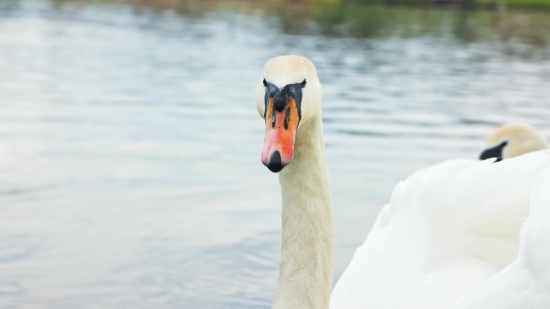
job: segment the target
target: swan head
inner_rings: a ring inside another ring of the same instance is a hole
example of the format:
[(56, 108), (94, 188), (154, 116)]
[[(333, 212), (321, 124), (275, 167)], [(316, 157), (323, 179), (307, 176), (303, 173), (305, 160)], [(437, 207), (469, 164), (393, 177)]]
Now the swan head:
[(322, 90), (314, 64), (305, 57), (290, 55), (282, 56), (271, 59), (264, 65), (261, 78), (258, 84), (256, 94), (256, 104), (258, 112), (265, 121), (266, 126), (263, 150), (261, 159), (264, 165), (275, 174), (280, 171), (293, 160), (296, 135), (299, 128), (313, 116), (318, 114), (321, 109), (320, 105), (322, 94)]
[(530, 125), (518, 123), (509, 123), (500, 127), (487, 137), (486, 142), (486, 149), (481, 153), (480, 158), (482, 160), (493, 158), (497, 158), (497, 161), (504, 159), (512, 158), (523, 154), (549, 148), (549, 146), (545, 138)]

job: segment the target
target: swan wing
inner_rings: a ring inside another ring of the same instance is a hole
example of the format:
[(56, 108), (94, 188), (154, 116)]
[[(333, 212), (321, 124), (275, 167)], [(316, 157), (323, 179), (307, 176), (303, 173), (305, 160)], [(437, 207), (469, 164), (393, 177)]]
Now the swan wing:
[(512, 264), (476, 288), (470, 293), (463, 297), (451, 308), (457, 309), (550, 309), (550, 169), (548, 169), (537, 183), (532, 195), (529, 217), (521, 229), (520, 244), (518, 256)]
[(448, 161), (417, 172), (397, 185), (388, 204), (384, 206), (373, 228), (363, 245), (358, 248), (350, 264), (336, 285), (331, 298), (331, 309), (375, 308), (379, 309), (420, 308), (447, 308), (460, 297), (510, 264), (516, 257), (519, 245), (519, 231), (529, 212), (529, 198), (536, 180), (543, 171), (550, 166), (550, 151), (540, 151), (495, 163), (491, 160), (479, 161), (461, 159)]

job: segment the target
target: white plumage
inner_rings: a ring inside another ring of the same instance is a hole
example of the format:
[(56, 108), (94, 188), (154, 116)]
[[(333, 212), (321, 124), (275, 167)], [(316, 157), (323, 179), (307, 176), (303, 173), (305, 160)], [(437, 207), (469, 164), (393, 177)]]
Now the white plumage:
[[(331, 296), (331, 308), (379, 308), (447, 308), (460, 297), (466, 294), (511, 263), (517, 255), (519, 243), (519, 231), (529, 212), (529, 200), (535, 181), (542, 172), (550, 167), (550, 151), (541, 151), (496, 163), (492, 161), (452, 160), (417, 172), (396, 187), (389, 204), (384, 207), (366, 241), (357, 251), (351, 263), (338, 282)], [(546, 251), (547, 256), (550, 261), (550, 252)]]
[(524, 224), (521, 230), (519, 254), (514, 262), (502, 271), (482, 284), (451, 307), (453, 309), (550, 309), (550, 168), (539, 178), (531, 197), (529, 218)]

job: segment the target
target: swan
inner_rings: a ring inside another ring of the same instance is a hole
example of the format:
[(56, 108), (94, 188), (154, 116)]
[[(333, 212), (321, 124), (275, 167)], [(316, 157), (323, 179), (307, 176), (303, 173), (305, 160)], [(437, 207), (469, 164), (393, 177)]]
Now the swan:
[(521, 123), (507, 123), (500, 127), (487, 137), (485, 144), (486, 144), (486, 149), (480, 154), (480, 159), (496, 158), (498, 162), (503, 159), (516, 157), (523, 154), (550, 148), (545, 138), (530, 125)]
[[(380, 308), (448, 308), (458, 299), (468, 306), (466, 295), (473, 290), (483, 296), (483, 284), (513, 262), (519, 250), (519, 231), (529, 212), (529, 198), (536, 179), (550, 166), (550, 152), (542, 150), (522, 155), (521, 140), (543, 138), (530, 127), (517, 125), (515, 130), (505, 125), (487, 139), (487, 150), (482, 153), (481, 158), (498, 158), (479, 161), (461, 159), (448, 161), (417, 172), (397, 185), (388, 204), (384, 206), (364, 244), (358, 248), (351, 263), (339, 280), (331, 294), (334, 232), (332, 200), (324, 147), (321, 103), (322, 89), (313, 64), (308, 59), (298, 56), (281, 56), (269, 60), (264, 66), (257, 88), (255, 101), (258, 112), (265, 122), (265, 135), (261, 158), (263, 164), (271, 171), (279, 174), (282, 197), (282, 235), (278, 287), (272, 305), (273, 309)], [(499, 158), (506, 160), (493, 164)]]

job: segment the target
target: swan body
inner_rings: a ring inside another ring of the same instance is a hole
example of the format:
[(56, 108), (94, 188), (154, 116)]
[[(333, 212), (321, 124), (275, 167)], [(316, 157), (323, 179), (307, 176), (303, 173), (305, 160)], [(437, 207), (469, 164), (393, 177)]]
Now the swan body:
[[(472, 306), (487, 300), (490, 291), (513, 289), (521, 297), (543, 304), (545, 292), (540, 292), (545, 285), (550, 268), (543, 260), (550, 260), (549, 237), (545, 237), (541, 221), (530, 218), (520, 235), (521, 225), (529, 215), (529, 200), (536, 180), (550, 165), (550, 151), (539, 151), (524, 155), (519, 154), (546, 148), (548, 144), (532, 142), (540, 138), (531, 127), (508, 125), (502, 127), (487, 140), (487, 149), (480, 157), (486, 161), (468, 160), (451, 160), (417, 172), (396, 187), (389, 203), (382, 210), (372, 230), (331, 293), (334, 233), (332, 203), (322, 130), (321, 104), (322, 90), (314, 65), (305, 58), (297, 56), (283, 56), (269, 60), (265, 65), (256, 92), (256, 107), (266, 126), (262, 162), (273, 172), (279, 173), (282, 196), (282, 232), (279, 282), (272, 308), (287, 309), (421, 308), (425, 309), (446, 308), (455, 305), (453, 309), (502, 307), (476, 307)], [(508, 285), (496, 279), (501, 277), (510, 280)], [(537, 201), (548, 196), (537, 192)], [(514, 283), (514, 277), (524, 280)]]
[(544, 170), (550, 168), (550, 151), (540, 151), (493, 164), (493, 160), (480, 161), (468, 160), (451, 160), (415, 173), (396, 187), (389, 203), (384, 207), (364, 244), (358, 248), (350, 264), (334, 288), (331, 299), (331, 309), (378, 308), (447, 308), (459, 298), (503, 269), (516, 259), (519, 245), (519, 231), (529, 212), (529, 199), (536, 180)]
[(529, 217), (521, 229), (519, 254), (516, 259), (505, 269), (477, 287), (473, 291), (456, 302), (450, 309), (543, 309), (550, 308), (550, 172), (549, 168), (539, 179), (531, 196)]

